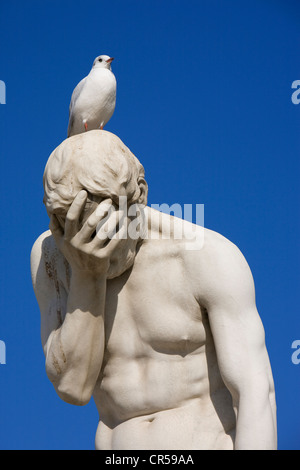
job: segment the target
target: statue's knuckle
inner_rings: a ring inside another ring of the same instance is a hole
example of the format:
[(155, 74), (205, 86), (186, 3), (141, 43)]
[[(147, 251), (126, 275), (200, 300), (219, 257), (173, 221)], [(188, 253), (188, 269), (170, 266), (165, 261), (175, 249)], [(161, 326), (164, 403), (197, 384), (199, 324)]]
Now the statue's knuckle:
[(76, 215), (72, 213), (68, 213), (66, 217), (66, 222), (71, 223), (73, 223), (76, 219)]
[(104, 254), (102, 249), (97, 253), (97, 257), (99, 260), (103, 260), (104, 258)]
[(95, 224), (93, 219), (88, 219), (87, 222), (88, 229), (89, 228), (91, 229), (95, 227)]
[(100, 253), (101, 258), (102, 260), (106, 260), (109, 256), (108, 249), (106, 248), (102, 248), (101, 252)]

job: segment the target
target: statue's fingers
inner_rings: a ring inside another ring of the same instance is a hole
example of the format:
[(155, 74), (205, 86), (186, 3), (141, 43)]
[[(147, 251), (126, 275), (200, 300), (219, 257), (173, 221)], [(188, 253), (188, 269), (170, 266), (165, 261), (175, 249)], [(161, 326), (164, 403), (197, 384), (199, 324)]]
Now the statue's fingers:
[(120, 222), (120, 215), (119, 211), (118, 211), (113, 210), (106, 218), (100, 220), (98, 224), (97, 223), (96, 232), (97, 238), (105, 242), (113, 237), (113, 236), (118, 230), (118, 229)]
[(81, 190), (76, 196), (68, 211), (65, 222), (65, 239), (69, 240), (76, 235), (79, 230), (79, 222), (81, 214), (86, 202), (87, 198), (87, 193), (85, 190)]
[(126, 224), (121, 225), (123, 226), (118, 227), (118, 229), (108, 241), (108, 242), (105, 249), (106, 251), (106, 255), (110, 257), (119, 244), (121, 243), (120, 240), (126, 240), (128, 236), (128, 232)]
[(98, 225), (101, 223), (105, 223), (110, 214), (110, 212), (112, 209), (112, 200), (106, 200), (101, 202), (97, 208), (88, 218), (84, 223), (80, 231), (80, 234), (82, 241), (87, 242), (91, 239), (92, 235), (96, 235)]

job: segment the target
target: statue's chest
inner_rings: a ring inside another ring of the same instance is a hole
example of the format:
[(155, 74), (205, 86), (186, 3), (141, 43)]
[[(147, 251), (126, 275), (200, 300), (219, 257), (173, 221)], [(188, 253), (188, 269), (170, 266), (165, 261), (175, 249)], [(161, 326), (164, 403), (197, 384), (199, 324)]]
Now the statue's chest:
[(172, 354), (187, 354), (201, 346), (205, 341), (205, 334), (200, 307), (190, 292), (185, 282), (183, 275), (178, 266), (175, 262), (167, 271), (157, 269), (150, 272), (145, 272), (143, 277), (130, 276), (127, 281), (121, 288), (115, 284), (108, 288), (106, 306), (106, 340), (108, 350), (115, 353), (134, 355), (146, 354), (149, 349), (163, 353)]

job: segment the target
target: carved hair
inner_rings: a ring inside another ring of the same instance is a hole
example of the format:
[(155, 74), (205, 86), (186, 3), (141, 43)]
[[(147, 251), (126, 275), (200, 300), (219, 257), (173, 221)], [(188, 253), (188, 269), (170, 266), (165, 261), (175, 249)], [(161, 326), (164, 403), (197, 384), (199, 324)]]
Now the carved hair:
[(139, 161), (117, 136), (106, 131), (95, 130), (73, 136), (62, 142), (51, 154), (46, 165), (44, 173), (44, 200), (48, 213), (52, 213), (56, 211), (62, 211), (66, 212), (80, 190), (84, 189), (91, 194), (111, 198), (117, 203), (120, 196), (126, 196), (129, 205), (137, 202), (147, 205), (147, 193), (141, 201), (139, 182), (144, 179), (144, 169)]

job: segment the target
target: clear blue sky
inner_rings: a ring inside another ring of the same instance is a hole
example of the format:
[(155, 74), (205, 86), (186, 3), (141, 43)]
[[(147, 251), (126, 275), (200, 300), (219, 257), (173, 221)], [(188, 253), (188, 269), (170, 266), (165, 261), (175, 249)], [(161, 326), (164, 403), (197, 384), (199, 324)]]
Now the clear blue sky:
[(299, 53), (300, 3), (296, 0), (141, 0), (80, 1), (76, 0), (12, 0), (0, 3), (0, 80), (6, 81), (7, 105), (0, 105), (1, 277), (1, 302), (0, 339), (6, 343), (7, 363), (0, 366), (0, 449), (93, 449), (98, 414), (93, 402), (82, 408), (74, 407), (59, 400), (46, 376), (40, 338), (39, 310), (32, 290), (29, 261), (31, 246), (38, 235), (49, 227), (43, 203), (42, 173), (49, 154), (66, 137), (69, 100), (74, 87), (90, 70), (94, 57), (102, 53), (114, 56), (113, 71), (118, 79), (117, 110), (105, 129), (118, 135), (144, 164), (149, 188), (149, 203), (205, 203), (205, 226), (226, 236), (240, 248), (250, 265), (256, 284), (257, 304), (266, 332), (266, 339), (274, 376), (277, 395), (279, 440), (279, 449), (300, 449), (300, 366), (291, 362), (291, 343), (300, 337), (299, 304), (299, 245), (300, 233), (299, 210), (299, 139), (300, 107), (291, 102), (292, 82), (300, 79)]

